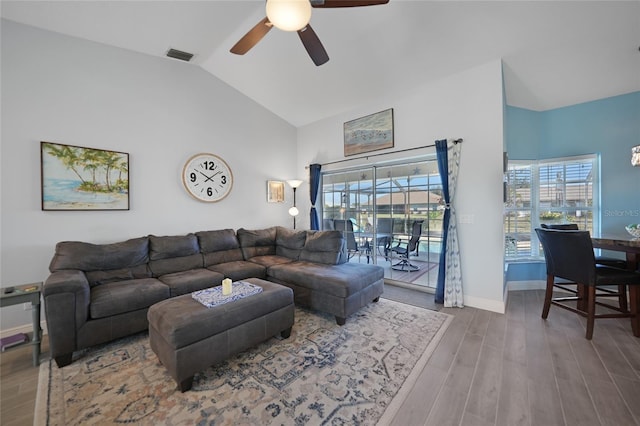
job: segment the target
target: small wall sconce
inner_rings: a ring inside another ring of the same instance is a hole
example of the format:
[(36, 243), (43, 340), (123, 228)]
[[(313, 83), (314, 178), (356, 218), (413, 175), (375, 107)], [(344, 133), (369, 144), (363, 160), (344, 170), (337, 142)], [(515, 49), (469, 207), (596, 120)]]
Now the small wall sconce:
[(293, 218), (293, 229), (296, 229), (296, 217), (299, 213), (299, 211), (297, 207), (296, 206), (296, 189), (301, 185), (303, 181), (301, 180), (288, 180), (287, 183), (292, 187), (293, 191), (293, 206), (289, 209), (289, 213)]

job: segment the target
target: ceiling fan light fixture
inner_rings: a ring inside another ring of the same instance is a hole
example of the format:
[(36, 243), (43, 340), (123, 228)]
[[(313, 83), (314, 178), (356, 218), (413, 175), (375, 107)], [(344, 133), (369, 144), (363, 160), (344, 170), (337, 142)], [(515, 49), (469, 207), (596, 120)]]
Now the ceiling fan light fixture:
[(276, 27), (285, 31), (297, 31), (305, 27), (309, 22), (311, 15), (312, 8), (309, 0), (267, 0), (266, 5), (266, 14), (270, 22)]

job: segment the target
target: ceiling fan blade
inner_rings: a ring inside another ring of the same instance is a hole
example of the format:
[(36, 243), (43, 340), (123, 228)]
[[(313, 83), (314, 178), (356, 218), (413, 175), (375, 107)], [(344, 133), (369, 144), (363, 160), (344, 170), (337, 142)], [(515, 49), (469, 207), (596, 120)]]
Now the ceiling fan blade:
[(369, 6), (387, 4), (390, 0), (310, 0), (312, 7), (317, 8), (327, 8), (350, 7)]
[(243, 55), (249, 51), (253, 47), (270, 31), (273, 26), (266, 16), (265, 17), (239, 40), (230, 50), (230, 52), (239, 55)]
[(318, 37), (309, 24), (297, 32), (303, 44), (311, 58), (317, 67), (327, 62), (329, 58), (327, 53)]

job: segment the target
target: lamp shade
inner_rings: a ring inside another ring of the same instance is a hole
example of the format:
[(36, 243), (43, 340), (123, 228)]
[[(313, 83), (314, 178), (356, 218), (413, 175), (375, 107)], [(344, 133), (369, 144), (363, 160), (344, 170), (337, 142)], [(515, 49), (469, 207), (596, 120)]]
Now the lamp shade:
[(309, 0), (267, 0), (266, 7), (266, 14), (270, 22), (279, 29), (286, 31), (297, 31), (305, 27), (310, 20), (312, 8)]
[(301, 180), (288, 180), (287, 182), (293, 189), (297, 188), (301, 185), (303, 181)]
[(290, 215), (295, 217), (296, 216), (299, 214), (299, 211), (297, 207), (293, 206), (288, 211), (288, 212)]

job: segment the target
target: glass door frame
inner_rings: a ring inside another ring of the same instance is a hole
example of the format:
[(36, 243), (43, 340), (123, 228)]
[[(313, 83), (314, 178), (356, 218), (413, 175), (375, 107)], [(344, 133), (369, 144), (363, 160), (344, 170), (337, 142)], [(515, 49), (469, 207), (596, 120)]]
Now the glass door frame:
[[(413, 218), (417, 216), (426, 220), (423, 226), (424, 245), (427, 249), (425, 255), (427, 261), (426, 266), (430, 266), (438, 256), (429, 252), (435, 242), (439, 253), (441, 243), (432, 241), (432, 231), (441, 232), (441, 228), (431, 228), (432, 222), (439, 222), (435, 217), (439, 212), (441, 206), (434, 207), (430, 202), (434, 191), (442, 191), (435, 153), (416, 157), (383, 162), (323, 170), (321, 176), (321, 200), (320, 213), (323, 220), (323, 229), (326, 219), (350, 219), (354, 216), (354, 231), (360, 232), (366, 221), (360, 216), (366, 209), (368, 230), (374, 236), (370, 241), (369, 250), (374, 264), (385, 262), (385, 279), (395, 280), (391, 266), (398, 261), (398, 256), (391, 252), (389, 256), (379, 257), (376, 236), (378, 232), (378, 223), (381, 216), (393, 219), (398, 209), (393, 203), (393, 195), (404, 191), (409, 201), (404, 203), (403, 211), (398, 213), (403, 217), (397, 221), (402, 224), (402, 229), (392, 229), (392, 238), (399, 235), (405, 236), (405, 242), (410, 235)], [(379, 180), (386, 179), (379, 174), (386, 169), (403, 168), (407, 169), (415, 167), (416, 176), (425, 178), (426, 182), (418, 183), (412, 188), (411, 176), (408, 171), (395, 177), (392, 171), (388, 177), (390, 181), (385, 183), (389, 185), (389, 210), (388, 214), (381, 214), (377, 201), (380, 195)], [(352, 179), (329, 183), (338, 186), (336, 190), (326, 191), (327, 177), (331, 175), (337, 176), (353, 173)], [(411, 196), (421, 191), (426, 193), (426, 205), (412, 207)], [(326, 209), (326, 193), (339, 193), (341, 198), (332, 197), (333, 214), (328, 215)], [(360, 182), (367, 181), (368, 200), (366, 204), (361, 202), (362, 193)], [(431, 278), (426, 287), (434, 288), (437, 280)], [(423, 174), (419, 173), (420, 165), (424, 163), (428, 166)], [(394, 191), (395, 184), (401, 191)], [(336, 207), (339, 200), (340, 210)], [(357, 184), (354, 191), (353, 183)], [(352, 202), (355, 193), (355, 203)], [(337, 218), (336, 212), (340, 212)]]

